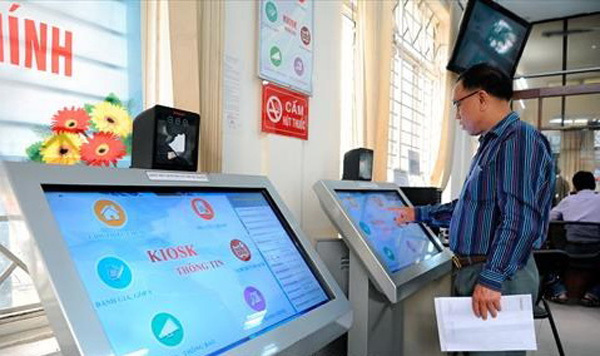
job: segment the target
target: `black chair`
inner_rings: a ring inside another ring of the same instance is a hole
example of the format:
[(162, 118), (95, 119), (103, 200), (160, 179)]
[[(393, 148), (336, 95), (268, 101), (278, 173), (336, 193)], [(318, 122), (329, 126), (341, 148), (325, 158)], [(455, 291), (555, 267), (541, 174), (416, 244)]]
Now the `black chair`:
[(551, 249), (564, 249), (566, 242), (566, 234), (565, 223), (562, 221), (550, 221), (549, 227), (548, 229), (547, 238), (545, 242), (545, 247)]
[(550, 324), (557, 347), (560, 356), (564, 356), (565, 355), (555, 322), (548, 302), (544, 298), (546, 290), (544, 281), (547, 275), (551, 273), (560, 273), (566, 269), (569, 263), (569, 256), (564, 250), (547, 249), (545, 250), (536, 250), (533, 254), (540, 277), (540, 286), (537, 299), (534, 308), (534, 319), (549, 319)]
[(568, 236), (576, 237), (580, 234), (584, 235), (586, 239), (583, 244), (594, 244), (594, 237), (598, 238), (596, 243), (600, 244), (600, 223), (594, 222), (572, 221), (554, 220), (550, 222), (545, 247), (553, 249), (566, 249), (573, 241), (569, 240)]

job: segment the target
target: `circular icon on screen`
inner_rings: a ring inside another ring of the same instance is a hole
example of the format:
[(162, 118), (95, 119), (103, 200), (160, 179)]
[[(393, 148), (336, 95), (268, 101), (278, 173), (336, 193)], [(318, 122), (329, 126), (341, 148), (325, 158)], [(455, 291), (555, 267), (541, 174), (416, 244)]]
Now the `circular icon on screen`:
[(281, 65), (282, 61), (282, 53), (278, 46), (272, 46), (270, 50), (270, 57), (271, 61), (274, 66), (278, 67)]
[(123, 289), (130, 285), (132, 278), (132, 272), (128, 265), (121, 259), (114, 257), (105, 257), (98, 262), (97, 268), (97, 272), (101, 280), (107, 285), (116, 289)]
[(122, 227), (126, 223), (127, 219), (126, 214), (124, 210), (120, 205), (113, 201), (109, 200), (99, 200), (94, 203), (94, 213), (97, 219), (105, 224), (110, 227)]
[(368, 225), (364, 222), (360, 222), (359, 225), (364, 232), (368, 235), (372, 234), (371, 233), (371, 231)]
[(278, 14), (277, 8), (273, 2), (269, 1), (266, 5), (265, 8), (265, 12), (269, 21), (274, 22), (277, 20)]
[(304, 45), (308, 46), (310, 44), (311, 40), (311, 35), (309, 29), (305, 26), (304, 25), (301, 29), (300, 34), (301, 39), (304, 44)]
[(196, 198), (191, 201), (192, 208), (197, 215), (203, 219), (208, 220), (209, 220), (213, 219), (215, 215), (214, 211), (212, 207), (206, 200), (200, 198)]
[(247, 245), (243, 242), (237, 239), (235, 239), (230, 242), (230, 247), (234, 255), (239, 259), (245, 262), (249, 261), (251, 258), (251, 254), (250, 250)]
[(182, 325), (180, 321), (172, 315), (167, 313), (159, 313), (152, 318), (151, 326), (153, 334), (158, 341), (163, 345), (171, 347), (176, 346), (182, 342), (184, 333)]
[(251, 286), (244, 289), (244, 297), (247, 304), (254, 310), (258, 312), (265, 310), (266, 306), (266, 302), (261, 292), (257, 289)]
[(294, 69), (297, 75), (301, 77), (304, 72), (304, 64), (301, 58), (297, 57), (296, 58), (294, 61)]
[(395, 256), (392, 250), (387, 247), (385, 247), (384, 246), (383, 251), (386, 257), (390, 260), (395, 260)]

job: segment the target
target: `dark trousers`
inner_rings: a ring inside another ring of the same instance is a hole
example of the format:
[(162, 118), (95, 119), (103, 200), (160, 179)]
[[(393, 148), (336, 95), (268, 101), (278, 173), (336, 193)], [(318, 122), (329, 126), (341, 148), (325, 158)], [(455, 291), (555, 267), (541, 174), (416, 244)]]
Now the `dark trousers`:
[[(519, 270), (508, 280), (503, 283), (502, 295), (527, 294), (532, 294), (532, 305), (534, 305), (537, 298), (539, 286), (539, 274), (533, 256), (530, 256), (525, 266)], [(485, 264), (480, 263), (454, 270), (453, 287), (453, 296), (472, 296), (476, 284), (480, 273)], [(464, 354), (470, 356), (526, 356), (526, 351), (501, 351), (497, 352), (469, 352)]]

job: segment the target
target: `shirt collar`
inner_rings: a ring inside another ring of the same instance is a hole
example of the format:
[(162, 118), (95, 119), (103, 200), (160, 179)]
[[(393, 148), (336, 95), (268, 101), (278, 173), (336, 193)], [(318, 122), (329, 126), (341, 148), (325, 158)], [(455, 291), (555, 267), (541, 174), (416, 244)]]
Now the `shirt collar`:
[(592, 190), (588, 189), (583, 189), (576, 193), (577, 195), (582, 194), (580, 195), (596, 194), (596, 192)]
[(488, 137), (497, 136), (495, 137), (500, 137), (507, 129), (509, 127), (515, 122), (519, 119), (519, 115), (514, 111), (510, 113), (487, 132), (479, 137), (479, 141), (482, 142)]

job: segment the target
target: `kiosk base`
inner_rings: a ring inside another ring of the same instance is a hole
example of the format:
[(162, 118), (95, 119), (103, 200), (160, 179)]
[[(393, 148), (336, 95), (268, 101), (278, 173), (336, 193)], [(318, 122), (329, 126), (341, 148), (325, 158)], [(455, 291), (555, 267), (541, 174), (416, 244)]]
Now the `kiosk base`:
[(443, 355), (440, 350), (435, 317), (434, 298), (441, 296), (449, 296), (451, 289), (450, 274), (428, 282), (410, 296), (395, 304), (391, 304), (385, 296), (377, 290), (369, 279), (368, 274), (359, 258), (347, 248), (342, 239), (317, 241), (317, 250), (325, 263), (338, 283), (347, 294), (352, 305), (354, 314), (354, 320), (352, 328), (348, 331), (347, 354), (351, 356), (423, 355)]

